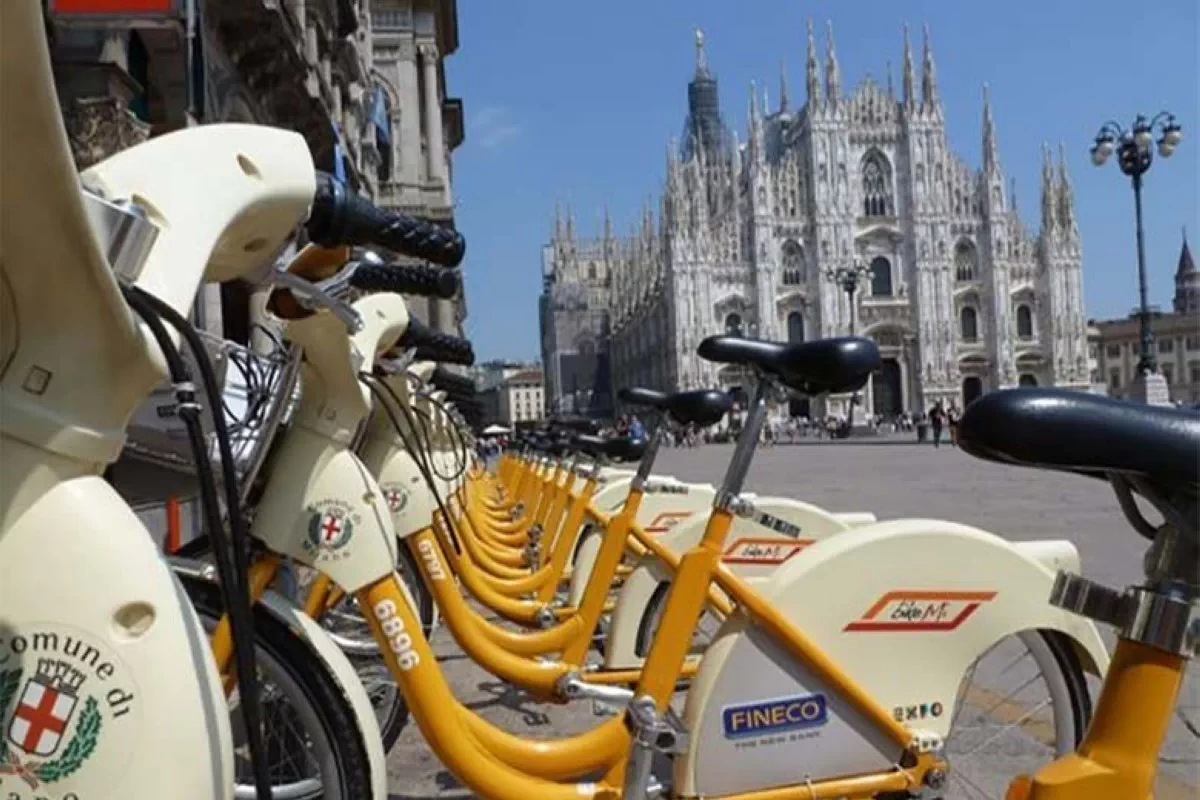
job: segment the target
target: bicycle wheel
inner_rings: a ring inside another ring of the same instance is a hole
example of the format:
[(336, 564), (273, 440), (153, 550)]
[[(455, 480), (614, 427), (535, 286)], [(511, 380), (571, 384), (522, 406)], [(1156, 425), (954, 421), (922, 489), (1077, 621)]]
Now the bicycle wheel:
[[(345, 699), (336, 679), (286, 625), (257, 605), (254, 617), (255, 642), (263, 716), (264, 735), (274, 800), (357, 800), (371, 795), (369, 758), (352, 707)], [(235, 745), (235, 798), (251, 800), (255, 797), (236, 691), (229, 699)], [(225, 609), (217, 585), (180, 575), (190, 599), (207, 631), (213, 630)]]
[[(353, 596), (345, 595), (317, 621), (346, 654), (359, 676), (375, 710), (385, 750), (390, 751), (410, 719), (408, 708), (377, 645), (372, 633)], [(417, 610), (427, 637), (431, 633), (436, 620), (436, 608), (431, 594), (421, 579), (419, 571), (407, 549), (402, 549), (397, 564), (397, 573), (417, 605)]]
[(1012, 777), (1022, 773), (1031, 774), (1049, 761), (1072, 752), (1082, 739), (1092, 713), (1091, 699), (1082, 667), (1069, 639), (1057, 631), (1027, 630), (1002, 639), (982, 654), (970, 667), (960, 685), (944, 752), (951, 766), (941, 798), (973, 798), (1003, 800)]

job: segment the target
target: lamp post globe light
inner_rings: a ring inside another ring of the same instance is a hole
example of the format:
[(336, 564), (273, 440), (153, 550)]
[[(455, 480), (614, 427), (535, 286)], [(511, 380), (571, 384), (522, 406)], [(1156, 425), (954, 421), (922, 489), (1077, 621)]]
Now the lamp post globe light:
[[(1149, 120), (1140, 113), (1128, 129), (1115, 122), (1106, 122), (1100, 129), (1090, 150), (1093, 165), (1102, 166), (1115, 153), (1120, 171), (1131, 179), (1135, 201), (1137, 263), (1139, 291), (1139, 334), (1142, 351), (1136, 368), (1144, 390), (1148, 377), (1157, 373), (1157, 364), (1150, 321), (1145, 256), (1142, 201), (1143, 175), (1151, 168), (1154, 158), (1155, 133), (1158, 154), (1164, 158), (1170, 157), (1182, 139), (1182, 129), (1172, 113), (1163, 111)], [(1148, 394), (1144, 399), (1151, 400)]]
[[(855, 335), (856, 329), (856, 310), (855, 295), (861, 282), (869, 277), (871, 273), (870, 268), (857, 258), (851, 264), (826, 268), (825, 277), (840, 288), (847, 296), (849, 311), (849, 335)], [(853, 428), (854, 407), (859, 403), (859, 396), (856, 390), (852, 395), (848, 409), (845, 435), (848, 437)]]

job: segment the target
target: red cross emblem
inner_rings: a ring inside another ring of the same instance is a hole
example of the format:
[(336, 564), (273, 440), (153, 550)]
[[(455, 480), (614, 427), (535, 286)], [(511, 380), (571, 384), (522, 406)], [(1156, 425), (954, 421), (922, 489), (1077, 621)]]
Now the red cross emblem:
[(332, 543), (343, 530), (341, 523), (337, 518), (331, 515), (326, 515), (322, 518), (321, 529), (325, 543)]
[(347, 544), (352, 536), (354, 526), (351, 519), (346, 512), (340, 509), (315, 511), (310, 519), (308, 526), (308, 544), (313, 548), (336, 550)]
[(9, 739), (27, 753), (43, 757), (53, 754), (58, 747), (69, 722), (77, 701), (74, 696), (51, 688), (34, 677), (27, 681), (9, 727)]
[(405, 497), (401, 492), (395, 489), (388, 489), (385, 493), (385, 500), (390, 510), (395, 511), (399, 511), (404, 505), (403, 501)]

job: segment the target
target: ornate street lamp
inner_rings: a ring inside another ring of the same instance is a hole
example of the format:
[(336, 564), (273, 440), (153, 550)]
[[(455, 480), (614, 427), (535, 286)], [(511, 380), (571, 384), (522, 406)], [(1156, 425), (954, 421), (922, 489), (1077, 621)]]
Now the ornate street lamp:
[[(855, 296), (860, 282), (866, 279), (871, 273), (870, 268), (857, 258), (850, 265), (827, 268), (825, 272), (826, 278), (837, 285), (847, 296), (849, 307), (849, 335), (854, 336), (856, 325), (856, 311)], [(852, 395), (847, 415), (847, 435), (853, 428), (854, 407), (860, 399), (856, 390)]]
[(1158, 133), (1157, 147), (1159, 155), (1165, 158), (1170, 157), (1182, 139), (1182, 129), (1172, 113), (1163, 111), (1148, 121), (1145, 116), (1139, 114), (1128, 130), (1111, 121), (1105, 123), (1101, 128), (1090, 151), (1093, 163), (1100, 167), (1116, 151), (1119, 170), (1131, 178), (1135, 198), (1137, 262), (1139, 284), (1141, 353), (1137, 367), (1139, 377), (1155, 373), (1157, 368), (1153, 336), (1151, 330), (1147, 287), (1142, 214), (1142, 177), (1153, 163), (1153, 151), (1151, 147), (1156, 129)]

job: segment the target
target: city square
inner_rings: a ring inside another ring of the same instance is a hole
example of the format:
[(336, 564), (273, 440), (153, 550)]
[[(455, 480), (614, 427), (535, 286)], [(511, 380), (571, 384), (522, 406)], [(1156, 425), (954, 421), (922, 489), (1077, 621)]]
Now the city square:
[[(1135, 11), (1114, 0), (1014, 0), (1010, 4), (699, 0), (511, 3), (488, 0), (0, 0), (0, 704), (0, 797), (4, 800), (668, 800), (1192, 800), (1200, 795), (1200, 276), (1193, 254), (1200, 231), (1197, 0), (1163, 0)], [(570, 465), (579, 475), (570, 493), (546, 478)]]

